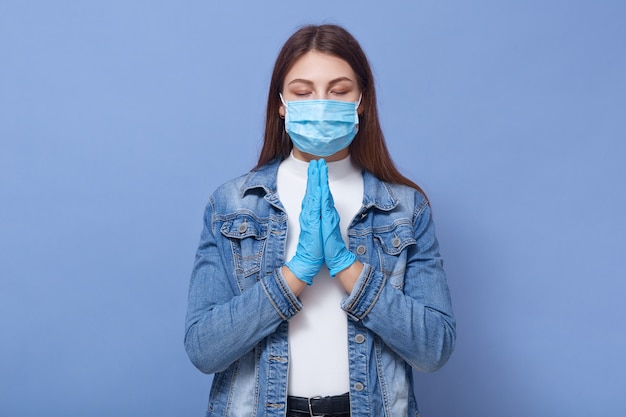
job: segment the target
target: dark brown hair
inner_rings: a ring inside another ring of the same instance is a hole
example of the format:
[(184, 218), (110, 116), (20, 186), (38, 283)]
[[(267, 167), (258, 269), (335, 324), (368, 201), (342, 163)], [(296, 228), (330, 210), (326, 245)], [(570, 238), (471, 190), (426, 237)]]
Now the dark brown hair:
[(361, 105), (363, 110), (359, 117), (359, 131), (349, 147), (352, 162), (358, 167), (369, 171), (382, 181), (410, 186), (425, 194), (419, 186), (401, 174), (395, 166), (389, 154), (381, 128), (378, 117), (376, 96), (372, 72), (364, 52), (354, 37), (342, 27), (335, 25), (308, 25), (300, 29), (289, 38), (280, 51), (276, 60), (270, 84), (268, 97), (264, 141), (259, 157), (257, 168), (278, 157), (284, 160), (289, 154), (293, 145), (285, 130), (284, 121), (278, 114), (281, 103), (279, 98), (286, 75), (294, 63), (307, 52), (314, 51), (330, 54), (346, 61), (355, 72), (362, 95)]

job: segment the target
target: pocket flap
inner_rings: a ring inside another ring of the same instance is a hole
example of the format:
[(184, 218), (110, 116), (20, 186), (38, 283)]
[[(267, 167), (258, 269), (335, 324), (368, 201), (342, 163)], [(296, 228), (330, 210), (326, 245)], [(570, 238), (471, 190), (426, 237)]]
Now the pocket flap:
[(379, 241), (383, 250), (390, 255), (397, 255), (403, 251), (406, 247), (417, 243), (413, 235), (413, 230), (410, 224), (402, 223), (383, 231), (374, 231), (373, 234), (375, 238)]
[(241, 239), (252, 237), (258, 240), (266, 238), (268, 233), (268, 223), (259, 222), (256, 218), (248, 215), (238, 215), (238, 216), (229, 221), (224, 222), (221, 228), (221, 233), (225, 236), (230, 238)]

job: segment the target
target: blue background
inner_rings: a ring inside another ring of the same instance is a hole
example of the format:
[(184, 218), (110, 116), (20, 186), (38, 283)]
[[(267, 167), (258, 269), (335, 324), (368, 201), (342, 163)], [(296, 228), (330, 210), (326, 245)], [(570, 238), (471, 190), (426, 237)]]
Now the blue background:
[(202, 416), (212, 378), (199, 373), (187, 359), (182, 343), (188, 281), (207, 197), (217, 185), (252, 168), (260, 148), (267, 88), (276, 53), (290, 34), (303, 23), (341, 23), (355, 35), (367, 53), (376, 77), (382, 122), (393, 157), (402, 171), (422, 185), (431, 198), (458, 322), (458, 348), (448, 364), (436, 374), (416, 374), (416, 392), (423, 416), (623, 416), (626, 412), (626, 325), (625, 280), (626, 214), (626, 4), (621, 1), (543, 1), (413, 2), (318, 1), (314, 2), (102, 1), (2, 1), (0, 5), (0, 416)]

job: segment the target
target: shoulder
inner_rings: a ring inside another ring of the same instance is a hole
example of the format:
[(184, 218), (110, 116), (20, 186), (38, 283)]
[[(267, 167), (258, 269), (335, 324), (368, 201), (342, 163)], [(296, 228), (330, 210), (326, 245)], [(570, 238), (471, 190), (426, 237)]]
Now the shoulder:
[(250, 173), (250, 172), (231, 179), (223, 183), (216, 188), (210, 196), (210, 200), (219, 201), (241, 195), (243, 186)]
[(425, 209), (429, 208), (429, 202), (425, 195), (420, 191), (407, 185), (401, 184), (388, 184), (392, 191), (399, 200), (399, 204), (407, 206), (417, 214)]
[(429, 204), (428, 200), (424, 194), (417, 189), (407, 185), (382, 181), (366, 170), (364, 175), (366, 188), (371, 188), (371, 192), (377, 203), (375, 205), (384, 210), (391, 210), (397, 212), (408, 212), (416, 215), (428, 208)]
[(263, 197), (267, 194), (275, 192), (276, 182), (276, 172), (279, 164), (274, 161), (257, 169), (254, 169), (244, 174), (230, 180), (217, 187), (210, 197), (209, 202), (214, 208), (215, 212), (228, 212), (242, 210), (254, 210), (265, 201)]

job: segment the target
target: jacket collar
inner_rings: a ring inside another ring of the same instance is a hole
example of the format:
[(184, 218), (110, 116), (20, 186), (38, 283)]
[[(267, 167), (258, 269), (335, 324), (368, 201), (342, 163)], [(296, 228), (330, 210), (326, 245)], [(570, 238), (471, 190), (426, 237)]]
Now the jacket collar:
[(381, 210), (386, 211), (394, 209), (398, 205), (398, 200), (388, 183), (381, 181), (370, 172), (363, 170), (364, 188), (363, 207), (368, 208), (373, 206)]
[(260, 167), (249, 172), (240, 189), (242, 199), (248, 191), (259, 188), (264, 190), (266, 194), (275, 194), (277, 186), (276, 185), (277, 173), (281, 160), (280, 158), (275, 158), (267, 164)]
[[(368, 171), (363, 171), (364, 188), (363, 205), (366, 208), (375, 207), (380, 210), (387, 211), (391, 210), (397, 206), (398, 200), (391, 188), (387, 183), (381, 181)], [(276, 192), (276, 183), (277, 173), (281, 160), (280, 158), (276, 158), (260, 168), (250, 171), (239, 190), (242, 198), (249, 192), (255, 189), (262, 189), (267, 196), (266, 198), (275, 198)]]

